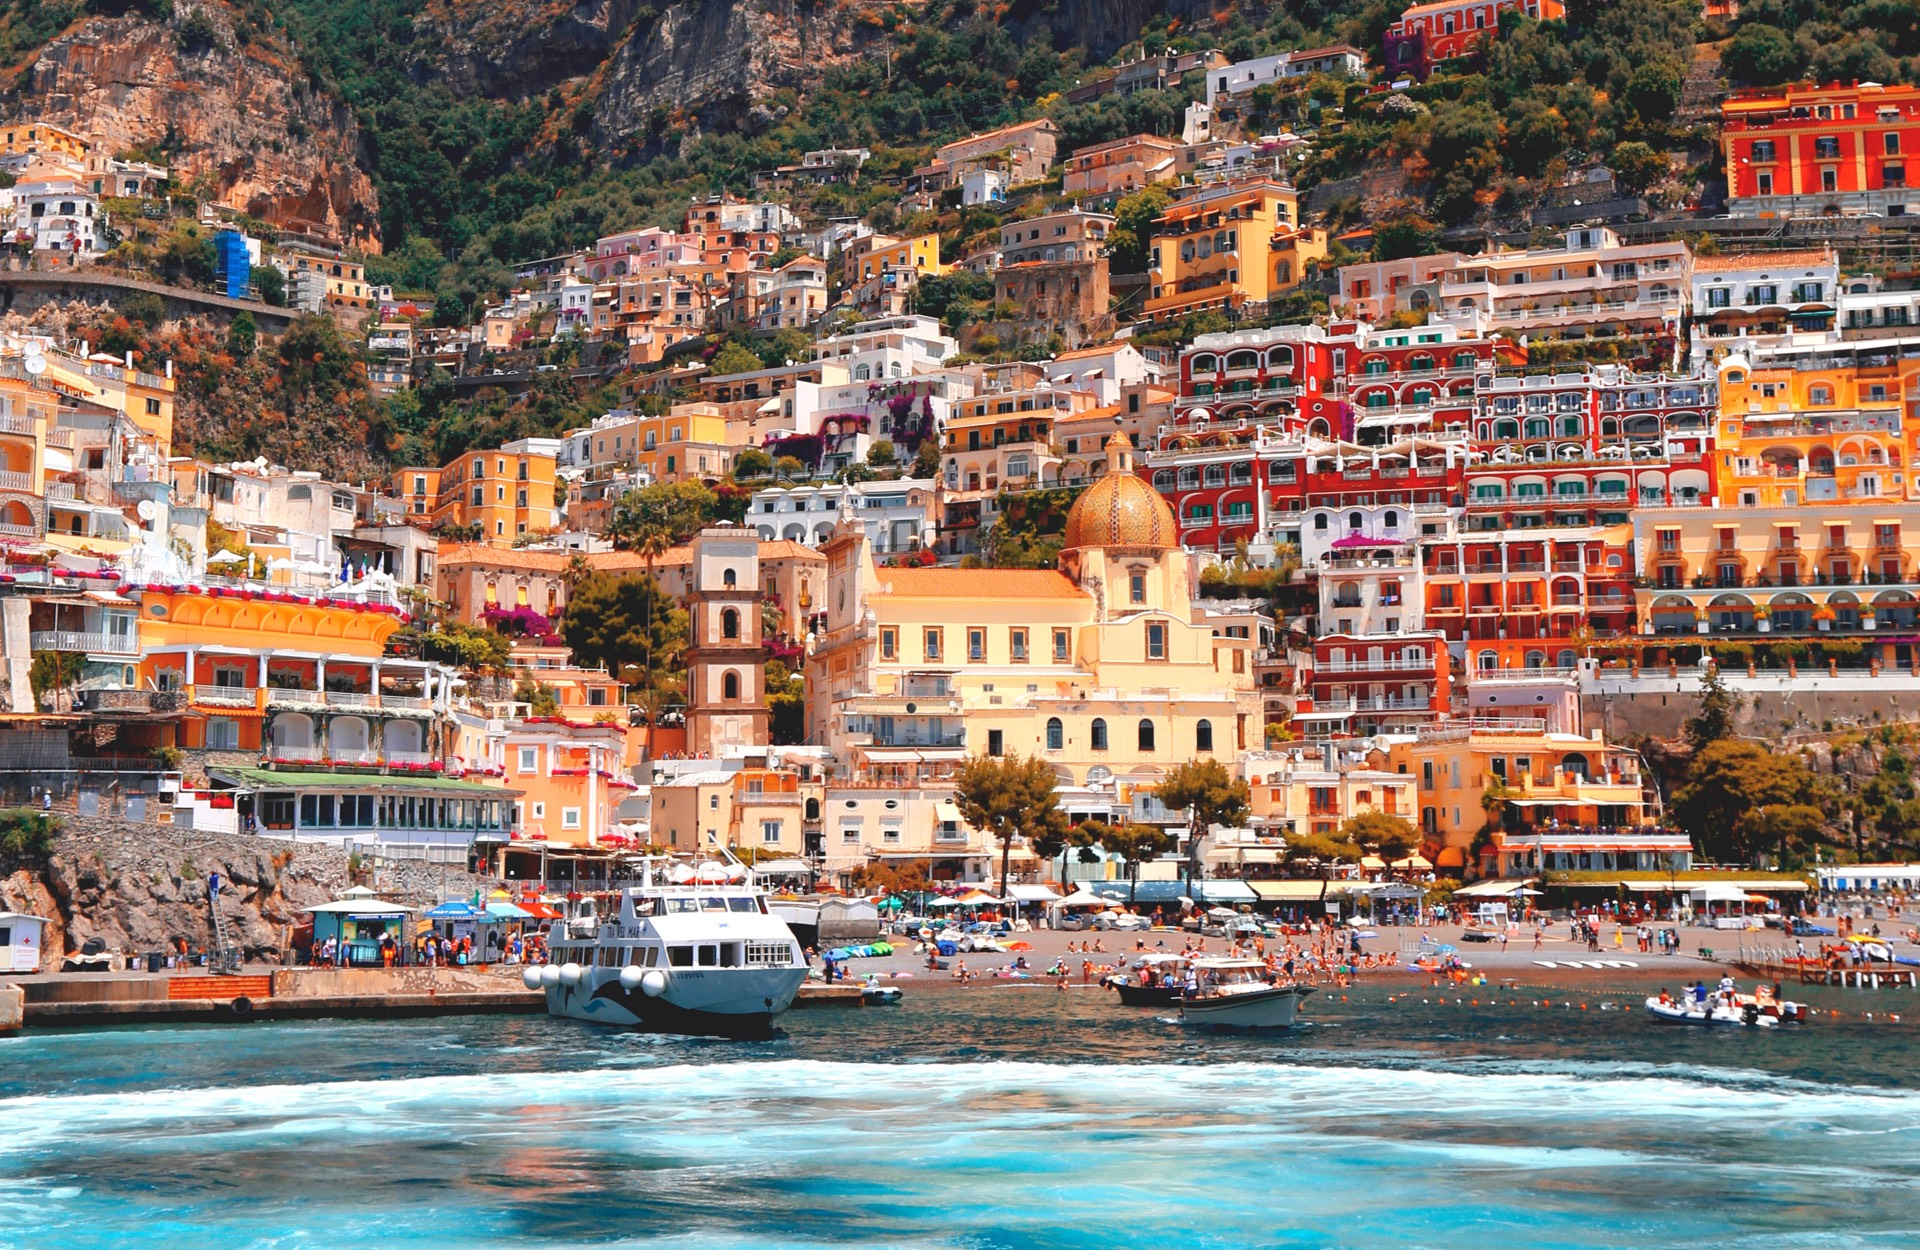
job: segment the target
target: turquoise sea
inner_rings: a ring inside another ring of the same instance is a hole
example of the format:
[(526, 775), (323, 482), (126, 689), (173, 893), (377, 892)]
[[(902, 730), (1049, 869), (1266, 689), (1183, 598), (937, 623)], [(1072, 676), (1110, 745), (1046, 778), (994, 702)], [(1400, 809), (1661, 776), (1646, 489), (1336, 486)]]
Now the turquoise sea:
[(1659, 1027), (1638, 1012), (1600, 1009), (1603, 999), (1533, 991), (1471, 1006), (1372, 989), (1316, 997), (1305, 1028), (1270, 1038), (1194, 1033), (1093, 990), (912, 988), (902, 1007), (791, 1012), (780, 1040), (749, 1044), (643, 1037), (532, 1017), (29, 1033), (0, 1043), (0, 1248), (279, 1248), (740, 1247), (1085, 1248), (1349, 1247), (1490, 1250), (1495, 1247), (1920, 1247), (1920, 1023), (1861, 1019), (1864, 1009), (1920, 1011), (1920, 997), (1819, 993), (1850, 1014), (1795, 1030), (1700, 1032)]

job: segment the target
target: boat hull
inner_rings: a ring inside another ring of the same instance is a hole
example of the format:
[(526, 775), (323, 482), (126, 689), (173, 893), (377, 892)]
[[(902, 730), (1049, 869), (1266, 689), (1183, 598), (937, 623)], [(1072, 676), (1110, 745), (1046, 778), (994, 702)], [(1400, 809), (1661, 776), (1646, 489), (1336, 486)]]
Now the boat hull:
[(1776, 1027), (1783, 1022), (1798, 1022), (1804, 1018), (1805, 1008), (1796, 1003), (1784, 1002), (1771, 1012), (1750, 1004), (1732, 1006), (1719, 1002), (1704, 1005), (1679, 1003), (1662, 1003), (1655, 997), (1645, 1001), (1645, 1009), (1654, 1019), (1663, 1023), (1690, 1026)]
[(789, 1008), (808, 971), (804, 966), (773, 968), (671, 969), (666, 989), (656, 997), (621, 985), (618, 969), (586, 968), (580, 982), (546, 988), (549, 1015), (647, 1032), (748, 1039), (771, 1036), (775, 1018)]
[(1177, 986), (1139, 986), (1116, 981), (1113, 986), (1122, 1005), (1130, 1007), (1161, 1007), (1180, 1002), (1182, 990)]
[(1181, 1000), (1182, 1019), (1189, 1024), (1217, 1027), (1251, 1029), (1287, 1029), (1295, 1024), (1299, 1003), (1312, 990), (1304, 987), (1283, 986), (1246, 993)]

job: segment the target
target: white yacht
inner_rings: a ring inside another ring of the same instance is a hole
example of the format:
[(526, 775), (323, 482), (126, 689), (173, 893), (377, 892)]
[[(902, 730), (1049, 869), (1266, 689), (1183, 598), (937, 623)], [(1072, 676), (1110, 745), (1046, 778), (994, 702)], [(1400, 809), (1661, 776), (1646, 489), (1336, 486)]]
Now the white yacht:
[(773, 1020), (790, 1006), (809, 969), (801, 949), (784, 920), (769, 911), (766, 891), (753, 884), (750, 872), (738, 863), (677, 870), (680, 880), (656, 883), (648, 861), (639, 885), (581, 899), (579, 911), (550, 941), (550, 963), (524, 971), (527, 986), (545, 989), (550, 1015), (654, 1032), (723, 1037), (767, 1037)]

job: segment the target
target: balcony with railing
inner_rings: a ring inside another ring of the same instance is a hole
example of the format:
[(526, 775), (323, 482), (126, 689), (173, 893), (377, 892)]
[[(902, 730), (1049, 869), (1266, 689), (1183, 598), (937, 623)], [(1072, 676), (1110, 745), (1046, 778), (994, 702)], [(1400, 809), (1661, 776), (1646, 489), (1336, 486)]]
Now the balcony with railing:
[(1383, 657), (1375, 660), (1361, 659), (1333, 660), (1314, 666), (1315, 675), (1331, 675), (1380, 672), (1411, 672), (1432, 673), (1435, 668), (1435, 659), (1431, 658)]
[(29, 642), (32, 651), (53, 651), (119, 655), (123, 656), (138, 655), (140, 650), (137, 637), (132, 634), (118, 634), (99, 631), (37, 630), (30, 633)]

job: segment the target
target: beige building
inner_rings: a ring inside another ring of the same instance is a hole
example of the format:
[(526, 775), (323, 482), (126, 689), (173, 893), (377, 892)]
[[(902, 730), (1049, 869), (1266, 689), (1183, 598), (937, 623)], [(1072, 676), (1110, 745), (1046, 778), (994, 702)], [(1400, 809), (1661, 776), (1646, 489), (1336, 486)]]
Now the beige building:
[(860, 775), (918, 781), (939, 775), (968, 755), (1034, 754), (1050, 761), (1066, 784), (1107, 783), (1152, 786), (1171, 765), (1207, 755), (1232, 765), (1259, 735), (1259, 700), (1251, 676), (1251, 640), (1218, 638), (1192, 608), (1187, 561), (1173, 516), (1161, 496), (1133, 473), (1131, 445), (1118, 436), (1108, 445), (1108, 472), (1076, 501), (1065, 522), (1065, 547), (1057, 570), (878, 569), (863, 525), (846, 516), (822, 551), (827, 558), (826, 621), (809, 659), (807, 705), (810, 740), (827, 746)]
[(1180, 141), (1147, 134), (1140, 134), (1075, 150), (1065, 163), (1063, 191), (1067, 196), (1101, 198), (1116, 197), (1153, 184), (1170, 181), (1177, 176), (1178, 154), (1183, 146)]
[(1411, 741), (1395, 741), (1384, 754), (1388, 771), (1410, 775), (1419, 788), (1423, 851), (1444, 875), (1472, 868), (1484, 875), (1516, 875), (1544, 870), (1652, 870), (1689, 867), (1691, 848), (1685, 836), (1656, 827), (1657, 810), (1644, 785), (1641, 761), (1633, 751), (1607, 744), (1597, 729), (1592, 736), (1552, 732), (1539, 719), (1463, 719), (1421, 728)]

